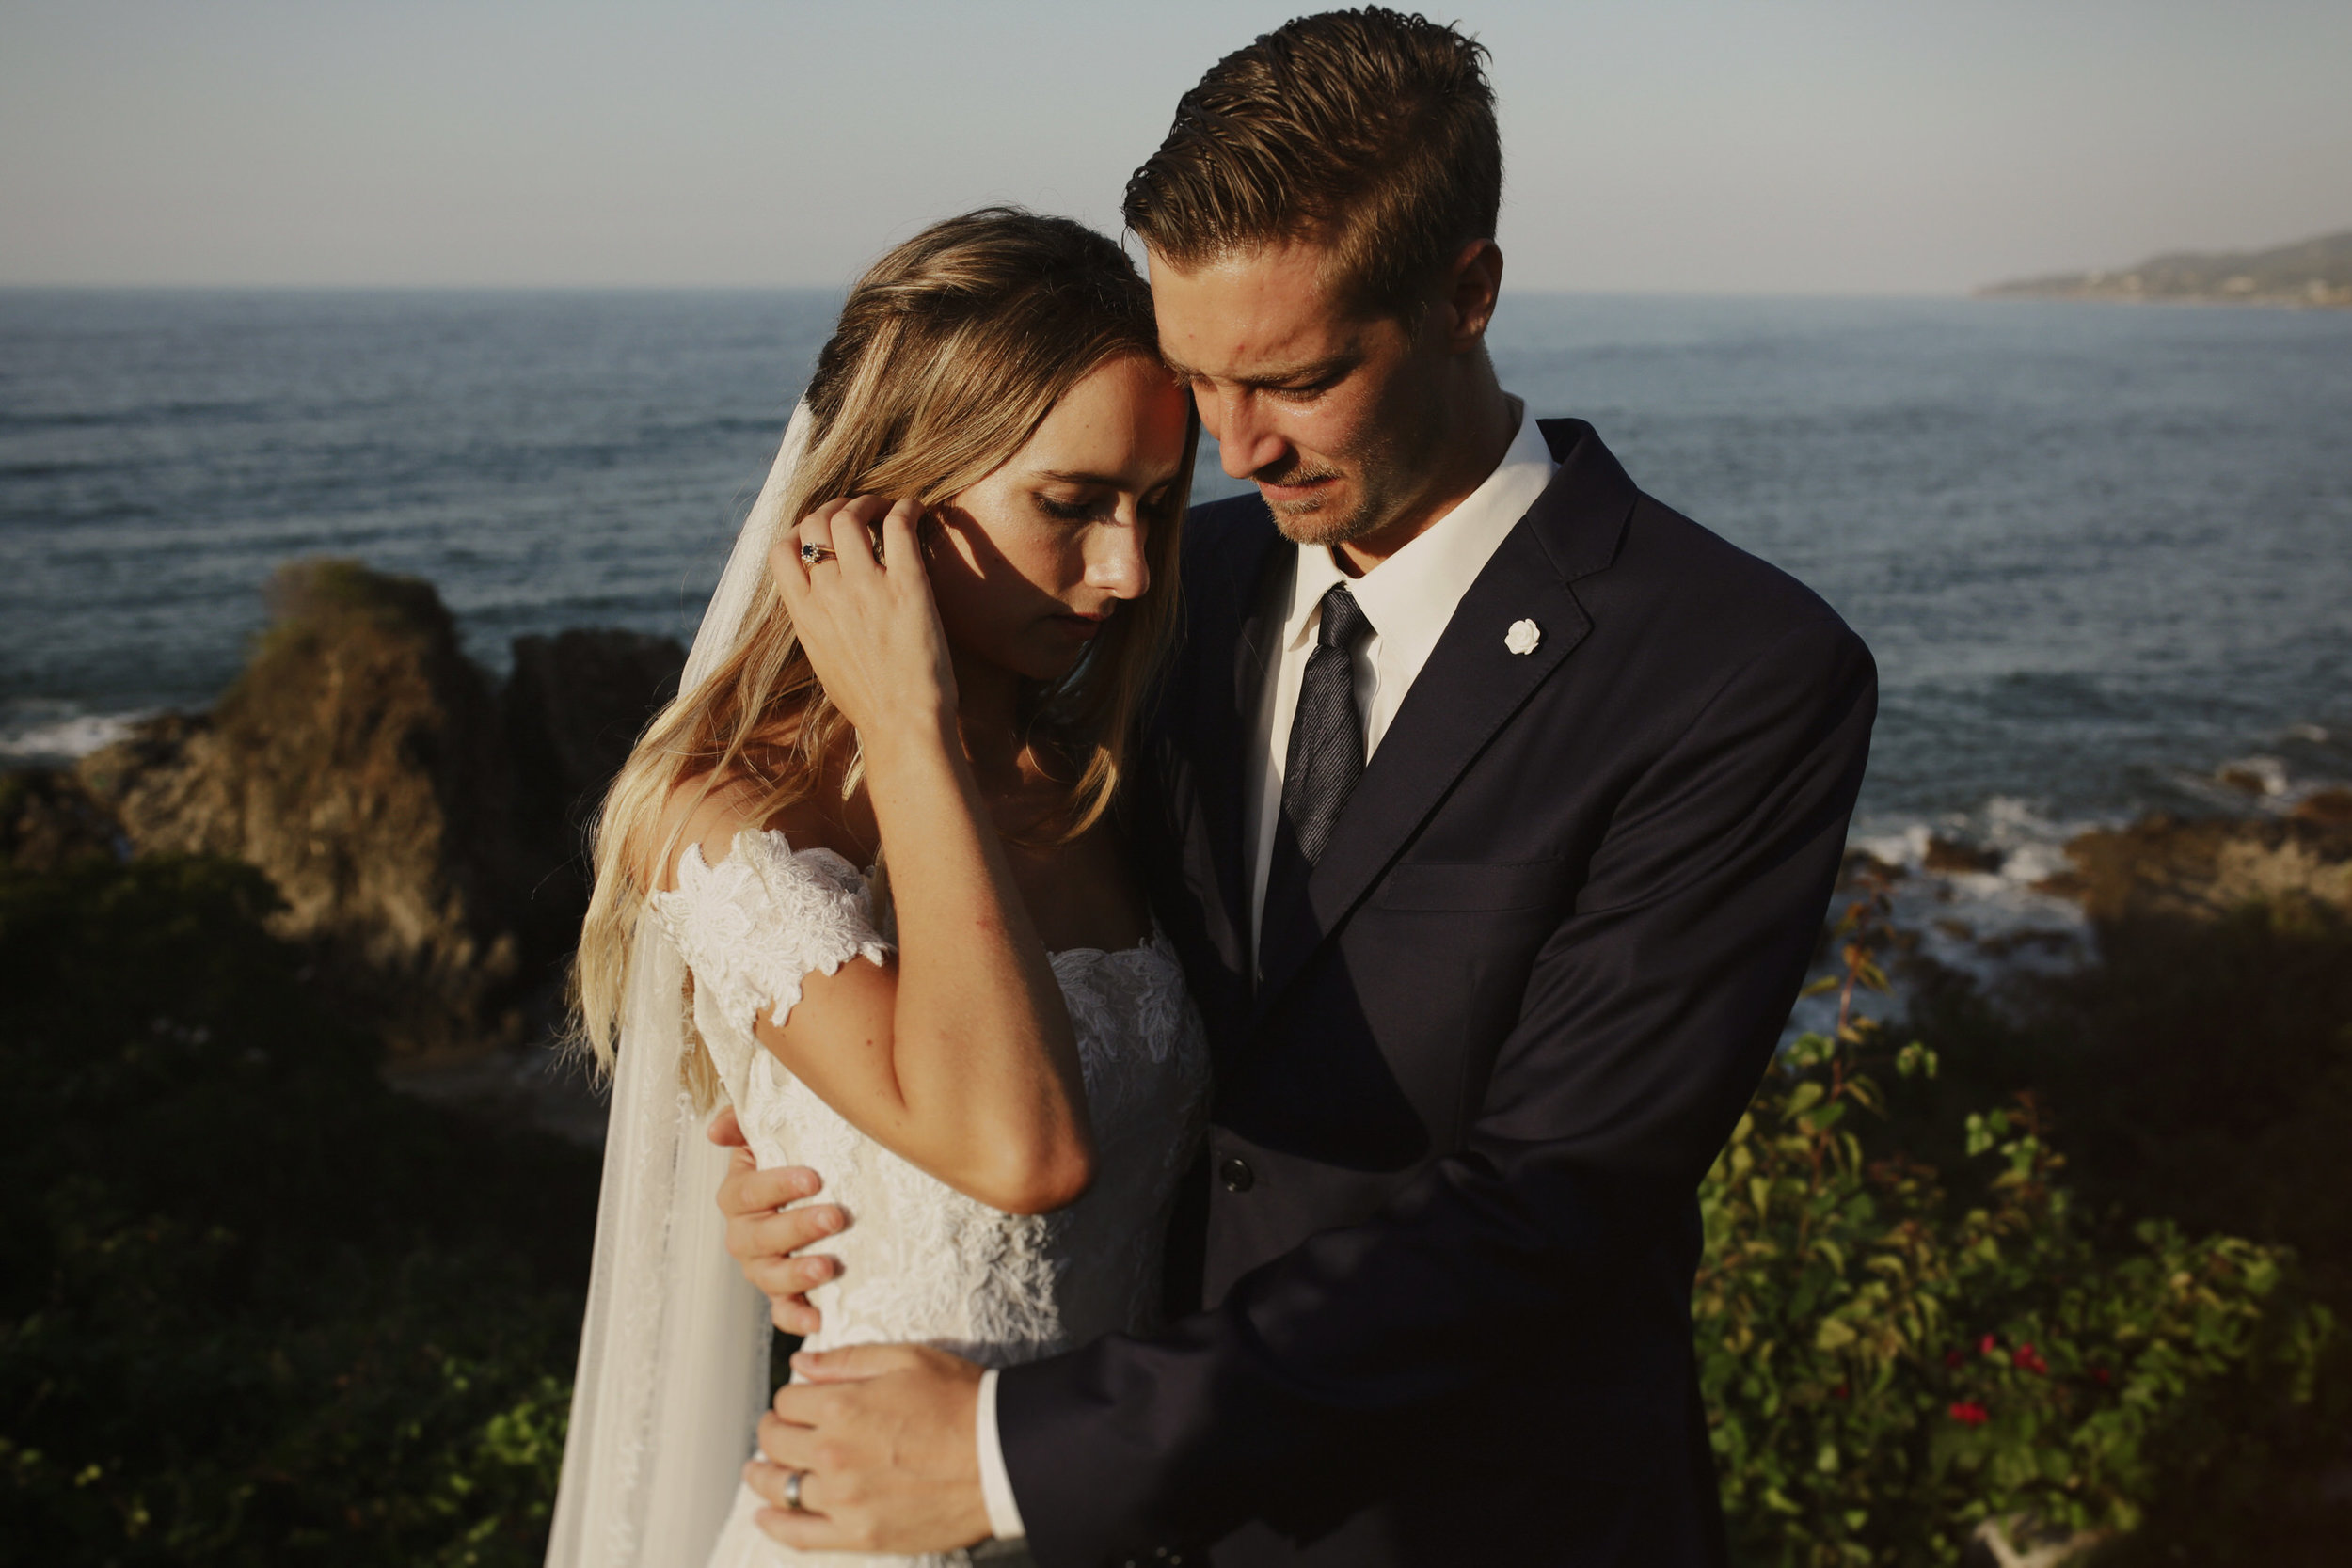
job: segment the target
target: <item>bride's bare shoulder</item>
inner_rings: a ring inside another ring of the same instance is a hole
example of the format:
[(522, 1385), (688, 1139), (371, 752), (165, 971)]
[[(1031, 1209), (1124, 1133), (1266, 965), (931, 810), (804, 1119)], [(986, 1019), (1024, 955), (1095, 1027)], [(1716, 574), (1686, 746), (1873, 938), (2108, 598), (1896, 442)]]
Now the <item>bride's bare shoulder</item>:
[(826, 791), (820, 786), (778, 808), (771, 806), (771, 790), (766, 783), (741, 774), (715, 776), (707, 773), (681, 780), (672, 787), (658, 816), (651, 849), (659, 856), (660, 875), (651, 883), (665, 892), (675, 888), (677, 865), (690, 846), (699, 847), (706, 864), (717, 865), (733, 852), (738, 835), (748, 830), (782, 832), (795, 850), (820, 847), (833, 848), (855, 864), (866, 863), (859, 856), (863, 847), (842, 812), (825, 810)]

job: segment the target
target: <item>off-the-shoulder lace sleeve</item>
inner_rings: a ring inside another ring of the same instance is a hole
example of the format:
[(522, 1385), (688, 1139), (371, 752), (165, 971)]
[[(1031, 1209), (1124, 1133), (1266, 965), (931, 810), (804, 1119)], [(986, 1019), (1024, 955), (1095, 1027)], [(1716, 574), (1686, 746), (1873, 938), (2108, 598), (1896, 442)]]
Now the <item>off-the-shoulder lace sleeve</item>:
[(675, 890), (653, 895), (647, 909), (694, 974), (694, 1017), (732, 1098), (740, 1103), (744, 1073), (757, 1047), (753, 1026), (763, 1013), (781, 1027), (801, 997), (803, 978), (813, 970), (829, 975), (857, 957), (882, 963), (892, 950), (876, 927), (867, 891), (859, 872), (833, 850), (818, 848), (795, 852), (780, 832), (746, 830), (739, 833), (729, 854), (715, 867), (707, 863), (698, 845), (689, 845), (678, 862)]

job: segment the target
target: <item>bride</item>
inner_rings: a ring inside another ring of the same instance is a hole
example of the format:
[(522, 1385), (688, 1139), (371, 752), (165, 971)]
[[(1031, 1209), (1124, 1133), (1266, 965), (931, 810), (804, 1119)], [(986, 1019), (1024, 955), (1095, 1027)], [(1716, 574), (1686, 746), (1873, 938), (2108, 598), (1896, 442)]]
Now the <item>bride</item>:
[[(890, 252), (852, 289), (703, 624), (677, 699), (651, 724), (605, 800), (578, 972), (585, 1034), (615, 1081), (592, 1285), (548, 1563), (575, 1568), (807, 1562), (758, 1533), (759, 1498), (736, 1481), (769, 1392), (766, 1306), (726, 1258), (709, 1196), (726, 1162), (700, 1134), (714, 1109), (732, 1106), (760, 1166), (817, 1165), (856, 1224), (842, 1235), (813, 1345), (922, 1340), (987, 1365), (1009, 1365), (1147, 1323), (1158, 1300), (1159, 1239), (1203, 1117), (1207, 1053), (1176, 961), (1127, 874), (1111, 816), (1126, 736), (1172, 621), (1176, 548), (1195, 437), (1188, 400), (1158, 360), (1149, 292), (1114, 243), (1073, 222), (994, 208), (939, 224)], [(800, 1505), (822, 1513), (821, 1476)]]

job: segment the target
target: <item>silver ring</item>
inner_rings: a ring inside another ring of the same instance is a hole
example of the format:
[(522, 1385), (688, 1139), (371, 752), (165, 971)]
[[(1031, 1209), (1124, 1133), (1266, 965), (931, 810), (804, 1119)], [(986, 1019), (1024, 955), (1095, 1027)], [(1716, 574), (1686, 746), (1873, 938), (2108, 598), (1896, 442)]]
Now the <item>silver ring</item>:
[(803, 541), (799, 546), (800, 559), (804, 566), (812, 566), (822, 562), (835, 560), (835, 552), (832, 547), (811, 541)]
[(806, 1471), (791, 1470), (787, 1472), (783, 1489), (786, 1508), (789, 1511), (798, 1512), (805, 1511), (802, 1498), (802, 1487)]

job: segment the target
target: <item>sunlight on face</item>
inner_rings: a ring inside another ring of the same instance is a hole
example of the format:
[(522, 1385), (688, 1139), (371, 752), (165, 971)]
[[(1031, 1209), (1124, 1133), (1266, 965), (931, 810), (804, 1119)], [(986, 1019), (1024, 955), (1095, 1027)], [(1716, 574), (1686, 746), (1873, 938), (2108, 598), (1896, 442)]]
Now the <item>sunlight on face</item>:
[(1151, 529), (1171, 522), (1188, 424), (1183, 390), (1162, 365), (1127, 355), (1099, 366), (1064, 393), (1025, 445), (1000, 468), (938, 508), (939, 530), (930, 569), (945, 629), (958, 648), (1030, 679), (1053, 680), (1067, 673), (1121, 601), (1138, 598), (1152, 587), (1146, 553)]
[(1366, 317), (1346, 308), (1329, 285), (1327, 249), (1296, 242), (1222, 258), (1185, 272), (1153, 252), (1149, 263), (1163, 351), (1192, 386), (1205, 429), (1218, 439), (1226, 473), (1255, 482), (1284, 535), (1299, 543), (1331, 545), (1375, 535), (1414, 506), (1426, 487), (1433, 453), (1448, 428), (1437, 356), (1397, 319)]

